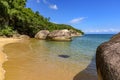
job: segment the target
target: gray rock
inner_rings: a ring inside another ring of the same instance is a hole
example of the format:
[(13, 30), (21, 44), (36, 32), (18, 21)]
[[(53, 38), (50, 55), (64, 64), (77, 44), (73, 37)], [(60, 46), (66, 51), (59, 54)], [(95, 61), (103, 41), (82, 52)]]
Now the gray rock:
[(55, 30), (48, 35), (47, 38), (49, 40), (62, 41), (70, 41), (71, 39), (71, 34), (69, 30), (65, 29), (63, 30)]
[(41, 39), (42, 40), (46, 39), (46, 38), (49, 33), (49, 31), (47, 30), (42, 30), (38, 32), (35, 36), (36, 39)]
[(97, 70), (99, 78), (99, 80), (120, 80), (120, 33), (116, 35), (111, 38), (111, 40), (102, 44), (97, 48), (96, 57), (96, 62)]
[(77, 32), (78, 31), (73, 30), (69, 30), (71, 34), (71, 37), (82, 36), (82, 34)]

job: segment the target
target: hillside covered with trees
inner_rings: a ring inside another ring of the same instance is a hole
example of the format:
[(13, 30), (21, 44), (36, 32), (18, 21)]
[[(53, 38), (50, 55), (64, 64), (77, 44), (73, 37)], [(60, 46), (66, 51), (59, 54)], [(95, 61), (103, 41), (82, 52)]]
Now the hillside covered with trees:
[(50, 22), (50, 18), (46, 18), (41, 15), (40, 14), (38, 11), (34, 12), (29, 8), (26, 8), (26, 4), (27, 0), (0, 0), (0, 35), (11, 35), (16, 33), (29, 35), (29, 36), (33, 37), (38, 31), (43, 30), (48, 30), (50, 31), (55, 30), (66, 29), (70, 29), (68, 30), (72, 29), (83, 34), (84, 33), (80, 30), (76, 29), (69, 25), (63, 24), (57, 24)]

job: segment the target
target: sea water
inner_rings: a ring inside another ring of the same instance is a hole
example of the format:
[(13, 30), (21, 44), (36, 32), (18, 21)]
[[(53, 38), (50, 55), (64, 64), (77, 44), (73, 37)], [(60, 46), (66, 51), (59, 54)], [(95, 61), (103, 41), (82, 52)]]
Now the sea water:
[(4, 51), (7, 55), (8, 57), (8, 61), (4, 63), (4, 69), (6, 70), (5, 79), (6, 80), (97, 80), (96, 66), (95, 63), (95, 56), (97, 47), (102, 43), (109, 40), (113, 35), (114, 34), (87, 34), (81, 37), (74, 37), (72, 41), (70, 42), (65, 42), (51, 41), (39, 40), (31, 39), (30, 41), (15, 43), (6, 45)]

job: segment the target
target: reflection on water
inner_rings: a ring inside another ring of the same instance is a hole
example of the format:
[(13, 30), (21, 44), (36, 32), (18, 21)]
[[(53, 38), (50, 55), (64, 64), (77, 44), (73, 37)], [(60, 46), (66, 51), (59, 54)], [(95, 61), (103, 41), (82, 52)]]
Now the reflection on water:
[(74, 80), (98, 80), (97, 77), (97, 72), (95, 72), (96, 70), (97, 69), (93, 66), (96, 65), (95, 62), (95, 58), (94, 56), (90, 64), (83, 70), (78, 73), (73, 79)]

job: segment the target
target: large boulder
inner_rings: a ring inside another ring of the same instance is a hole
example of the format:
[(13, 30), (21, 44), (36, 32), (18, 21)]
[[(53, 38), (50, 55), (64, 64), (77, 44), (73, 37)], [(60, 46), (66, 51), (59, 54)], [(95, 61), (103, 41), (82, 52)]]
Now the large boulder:
[(50, 33), (47, 37), (48, 40), (63, 41), (71, 41), (71, 34), (69, 30), (65, 29), (63, 30), (55, 30)]
[(97, 48), (96, 57), (96, 63), (99, 79), (100, 80), (120, 80), (120, 33), (116, 35), (111, 38), (111, 40), (102, 44)]
[(36, 40), (37, 39), (45, 40), (47, 36), (49, 33), (49, 31), (47, 30), (42, 30), (38, 32), (35, 36)]

